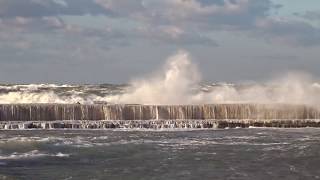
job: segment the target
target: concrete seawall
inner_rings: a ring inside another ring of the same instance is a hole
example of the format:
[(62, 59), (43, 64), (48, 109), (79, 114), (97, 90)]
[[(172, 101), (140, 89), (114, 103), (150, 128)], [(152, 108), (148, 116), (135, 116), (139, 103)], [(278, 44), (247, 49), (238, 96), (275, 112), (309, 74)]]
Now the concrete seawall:
[(130, 128), (164, 128), (168, 127), (177, 128), (207, 128), (246, 127), (252, 126), (263, 127), (320, 127), (320, 109), (313, 107), (301, 105), (271, 104), (219, 104), (197, 105), (97, 105), (61, 104), (8, 104), (6, 105), (0, 105), (0, 129), (39, 128), (119, 128), (123, 127)]

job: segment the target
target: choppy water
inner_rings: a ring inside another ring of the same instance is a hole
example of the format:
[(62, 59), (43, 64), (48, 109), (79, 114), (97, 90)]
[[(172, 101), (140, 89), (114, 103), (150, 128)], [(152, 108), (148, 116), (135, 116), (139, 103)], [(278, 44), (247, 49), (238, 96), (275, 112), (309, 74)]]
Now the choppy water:
[(0, 104), (40, 103), (47, 103), (70, 104), (76, 103), (87, 104), (99, 104), (104, 103), (115, 104), (175, 104), (191, 104), (240, 103), (261, 103), (268, 104), (272, 103), (293, 104), (300, 104), (319, 105), (320, 84), (316, 82), (310, 82), (306, 80), (290, 82), (290, 80), (273, 84), (261, 83), (230, 84), (224, 83), (191, 83), (190, 86), (179, 86), (179, 79), (172, 82), (157, 81), (145, 84), (124, 84), (120, 85), (114, 84), (97, 84), (87, 85), (57, 84), (0, 84)]
[[(0, 84), (0, 104), (40, 103), (62, 103), (69, 104), (76, 103), (87, 104), (106, 103), (104, 102), (113, 103), (117, 103), (119, 96), (133, 91), (132, 85), (126, 84), (55, 84)], [(230, 90), (235, 92), (252, 88), (254, 84), (249, 85), (220, 83), (202, 83), (191, 87), (187, 87), (188, 91), (191, 91), (196, 94), (203, 93), (201, 96), (214, 92), (216, 93), (215, 101), (208, 101), (211, 103), (222, 100), (220, 96), (230, 94)], [(181, 90), (185, 91), (184, 87), (179, 87), (178, 91), (181, 93)], [(166, 96), (171, 93), (165, 94), (162, 91), (162, 95)], [(143, 93), (144, 99), (146, 94), (148, 95), (148, 92)], [(272, 86), (271, 88), (267, 91), (273, 91)], [(178, 92), (171, 92), (172, 94), (176, 94)], [(159, 104), (159, 102), (152, 102), (155, 104)], [(141, 102), (130, 102), (129, 103), (136, 103)], [(153, 85), (157, 86), (158, 82)], [(174, 102), (168, 104), (174, 104)]]
[[(21, 103), (75, 103), (79, 102), (83, 104), (89, 104), (105, 102), (109, 100), (111, 96), (113, 96), (126, 93), (131, 86), (127, 84), (81, 84), (26, 84), (0, 84), (0, 104)], [(217, 83), (219, 84), (214, 83), (210, 84), (200, 84), (196, 87), (189, 87), (197, 91), (206, 92), (212, 91), (214, 88), (225, 87), (233, 87), (233, 84)]]
[(114, 95), (124, 93), (128, 85), (99, 84), (95, 85), (80, 85), (62, 84), (64, 85), (56, 84), (0, 84), (0, 104), (21, 103), (76, 103), (78, 102), (91, 104), (97, 101), (106, 101), (107, 96)]
[(38, 130), (24, 131), (0, 131), (0, 179), (128, 179), (132, 180), (137, 179), (185, 179), (266, 179), (320, 179), (320, 129), (307, 128), (301, 129), (268, 129), (254, 128), (252, 129), (206, 130), (178, 131), (152, 131), (144, 130), (134, 131), (112, 130), (52, 130), (42, 131)]

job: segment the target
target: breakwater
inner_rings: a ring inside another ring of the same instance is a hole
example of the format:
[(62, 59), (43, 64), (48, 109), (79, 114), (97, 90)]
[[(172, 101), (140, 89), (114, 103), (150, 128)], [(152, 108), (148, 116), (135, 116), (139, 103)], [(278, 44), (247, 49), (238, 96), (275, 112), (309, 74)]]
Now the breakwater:
[(320, 127), (320, 109), (315, 107), (300, 105), (274, 104), (219, 104), (197, 105), (124, 105), (120, 104), (112, 105), (97, 104), (93, 105), (69, 104), (5, 104), (0, 106), (0, 129), (18, 129), (41, 128), (45, 129), (50, 128), (89, 128), (93, 129), (100, 128), (209, 128), (242, 127), (256, 126), (259, 127)]

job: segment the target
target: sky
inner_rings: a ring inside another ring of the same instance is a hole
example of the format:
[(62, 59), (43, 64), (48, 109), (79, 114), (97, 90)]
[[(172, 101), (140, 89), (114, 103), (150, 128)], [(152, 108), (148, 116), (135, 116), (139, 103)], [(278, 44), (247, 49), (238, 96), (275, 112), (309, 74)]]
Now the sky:
[(152, 72), (164, 63), (166, 58), (182, 49), (189, 52), (202, 73), (204, 81), (213, 82), (229, 82), (260, 81), (292, 71), (306, 72), (320, 79), (320, 0), (162, 0), (0, 0), (0, 83), (125, 83), (136, 77), (143, 77)]

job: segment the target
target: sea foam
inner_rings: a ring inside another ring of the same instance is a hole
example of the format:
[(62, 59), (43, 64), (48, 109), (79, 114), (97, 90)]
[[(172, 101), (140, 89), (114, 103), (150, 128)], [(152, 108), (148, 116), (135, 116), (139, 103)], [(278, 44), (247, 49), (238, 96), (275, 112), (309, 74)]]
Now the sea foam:
[(146, 104), (161, 105), (165, 104), (169, 105), (178, 104), (210, 104), (227, 103), (231, 104), (242, 103), (261, 103), (268, 104), (273, 103), (298, 104), (319, 105), (320, 101), (320, 85), (317, 79), (307, 74), (303, 73), (284, 72), (284, 75), (265, 81), (258, 83), (243, 84), (217, 83), (203, 83), (200, 71), (192, 57), (187, 51), (180, 51), (167, 59), (163, 66), (153, 72), (142, 77), (135, 78), (126, 85), (113, 85), (109, 84), (95, 85), (41, 84), (32, 84), (10, 85), (6, 84), (0, 85), (0, 104), (25, 103), (48, 103), (71, 104), (77, 103), (86, 104), (94, 104), (98, 102), (118, 104)]

